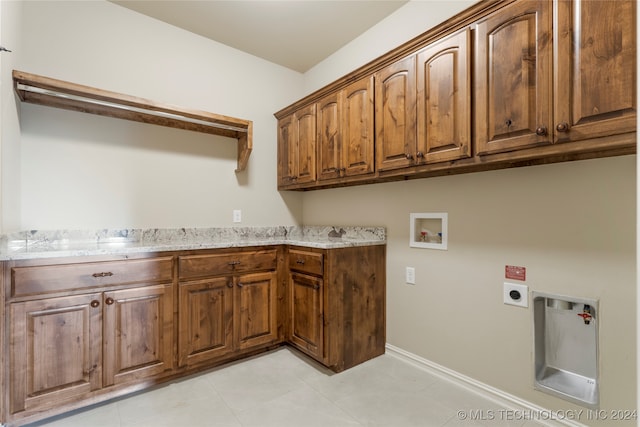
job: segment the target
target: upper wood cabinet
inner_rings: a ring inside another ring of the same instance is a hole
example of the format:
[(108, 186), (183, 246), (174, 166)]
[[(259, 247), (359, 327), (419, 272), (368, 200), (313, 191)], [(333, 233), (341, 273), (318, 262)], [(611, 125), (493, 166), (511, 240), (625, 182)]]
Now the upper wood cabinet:
[(374, 134), (373, 77), (369, 76), (348, 85), (341, 90), (328, 94), (316, 103), (300, 109), (278, 121), (279, 160), (278, 185), (282, 188), (304, 184), (314, 184), (317, 180), (322, 181), (369, 174), (374, 172)]
[[(280, 141), (296, 140), (296, 114), (303, 110), (317, 108), (318, 180), (298, 178), (295, 162), (280, 165), (279, 188), (300, 190), (315, 189), (500, 169), (636, 153), (636, 55), (636, 2), (632, 0), (498, 0), (478, 2), (459, 14), (275, 114), (280, 121)], [(370, 123), (365, 101), (365, 87), (373, 76), (374, 133), (373, 142), (368, 139)], [(282, 158), (299, 156), (281, 145)], [(375, 167), (371, 167), (370, 147)]]
[(513, 3), (482, 20), (476, 24), (475, 75), (475, 141), (477, 155), (508, 151), (539, 145), (552, 143), (552, 135), (549, 130), (552, 123), (552, 1), (538, 1), (521, 1)]
[(278, 121), (278, 167), (279, 185), (313, 183), (316, 179), (316, 105), (312, 104)]
[(554, 31), (555, 47), (555, 79), (554, 83), (555, 101), (554, 105), (556, 141), (560, 142), (573, 141), (634, 131), (636, 127), (636, 112), (637, 108), (636, 91), (636, 1), (628, 0), (587, 0), (559, 0), (554, 3), (556, 10), (556, 27)]
[(440, 41), (433, 43), (418, 53), (417, 58), (417, 146), (424, 151), (424, 161), (430, 163), (471, 157), (471, 38), (469, 29), (465, 29)]
[(339, 93), (332, 93), (318, 102), (316, 106), (317, 121), (318, 167), (318, 179), (322, 180), (336, 178), (340, 177), (342, 169), (342, 152), (341, 111), (342, 111)]
[(380, 171), (405, 167), (412, 165), (417, 158), (422, 158), (424, 150), (416, 145), (416, 59), (414, 54), (390, 65), (375, 73), (375, 117), (376, 139), (376, 168)]
[(342, 129), (342, 172), (344, 176), (365, 175), (374, 172), (374, 84), (373, 75), (350, 84), (340, 92), (340, 99), (342, 106), (342, 115), (341, 119)]

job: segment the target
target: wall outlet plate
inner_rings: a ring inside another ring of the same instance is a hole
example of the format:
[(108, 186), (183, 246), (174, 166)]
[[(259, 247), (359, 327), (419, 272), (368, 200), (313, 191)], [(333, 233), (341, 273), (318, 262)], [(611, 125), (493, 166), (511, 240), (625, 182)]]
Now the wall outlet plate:
[(528, 287), (527, 285), (504, 282), (503, 293), (503, 300), (504, 304), (513, 305), (528, 308)]
[(406, 278), (405, 279), (406, 283), (409, 284), (415, 285), (415, 268), (411, 267), (406, 267), (405, 274)]

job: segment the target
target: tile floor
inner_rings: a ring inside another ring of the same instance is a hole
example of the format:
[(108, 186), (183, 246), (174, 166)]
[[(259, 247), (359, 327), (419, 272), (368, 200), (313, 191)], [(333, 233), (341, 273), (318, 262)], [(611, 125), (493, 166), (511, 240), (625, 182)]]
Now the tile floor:
[(147, 391), (34, 424), (29, 427), (144, 427), (148, 426), (197, 427), (314, 427), (371, 426), (408, 427), (467, 426), (534, 427), (543, 425), (532, 421), (513, 420), (499, 404), (389, 354), (384, 355), (336, 375), (286, 346), (274, 351), (228, 365)]

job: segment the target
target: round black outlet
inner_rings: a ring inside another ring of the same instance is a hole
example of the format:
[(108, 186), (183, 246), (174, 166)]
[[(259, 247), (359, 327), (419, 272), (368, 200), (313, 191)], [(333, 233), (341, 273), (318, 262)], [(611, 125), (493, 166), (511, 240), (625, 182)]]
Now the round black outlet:
[(516, 290), (512, 290), (509, 292), (509, 296), (514, 300), (520, 300), (521, 296), (520, 292)]

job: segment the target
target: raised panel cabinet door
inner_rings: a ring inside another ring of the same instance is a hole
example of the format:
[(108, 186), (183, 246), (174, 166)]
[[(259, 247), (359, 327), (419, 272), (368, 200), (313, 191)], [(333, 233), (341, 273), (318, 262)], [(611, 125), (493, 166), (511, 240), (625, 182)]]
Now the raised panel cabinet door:
[(552, 17), (550, 0), (514, 2), (477, 24), (476, 33), (475, 92), (476, 96), (475, 121), (475, 139), (477, 154), (485, 154), (510, 151), (553, 143), (552, 118)]
[(295, 135), (294, 122), (293, 114), (283, 118), (278, 121), (278, 186), (284, 186), (292, 184), (295, 178), (297, 173), (295, 160), (296, 156), (296, 143), (294, 139)]
[(322, 279), (297, 273), (290, 273), (290, 288), (291, 296), (290, 300), (291, 308), (290, 316), (291, 328), (291, 333), (290, 342), (299, 349), (318, 360), (322, 361), (324, 357), (324, 347), (323, 343), (324, 339), (323, 316), (323, 292)]
[(45, 410), (76, 399), (81, 399), (91, 392), (102, 388), (102, 314), (101, 293), (47, 299), (10, 304), (11, 329), (10, 346), (10, 412), (14, 414), (26, 410)]
[(346, 176), (351, 176), (367, 174), (374, 172), (374, 80), (371, 76), (350, 84), (340, 92), (342, 108), (342, 173)]
[(402, 60), (398, 61), (375, 73), (375, 117), (376, 139), (376, 166), (379, 171), (405, 167), (413, 165), (417, 155), (416, 142), (416, 64), (415, 54)]
[(221, 277), (210, 279), (179, 283), (179, 331), (178, 342), (179, 366), (193, 365), (220, 357), (234, 351), (233, 332), (233, 307), (234, 301), (233, 294), (234, 288), (233, 277)]
[(418, 133), (417, 139), (419, 150), (423, 150), (425, 162), (429, 163), (454, 160), (471, 156), (471, 118), (470, 113), (471, 93), (470, 83), (471, 79), (470, 29), (465, 30), (430, 45), (418, 53), (417, 89)]
[(318, 180), (323, 180), (335, 178), (339, 178), (342, 172), (341, 143), (341, 106), (339, 100), (339, 93), (336, 92), (329, 95), (318, 102), (316, 106), (317, 112), (316, 118), (317, 122), (318, 167)]
[(104, 367), (104, 386), (133, 382), (171, 370), (173, 366), (173, 300), (171, 283), (123, 290), (104, 292), (104, 331), (103, 335)]
[(235, 278), (236, 288), (235, 322), (237, 330), (237, 345), (240, 350), (277, 341), (278, 337), (277, 308), (277, 273), (274, 271), (244, 275)]
[(562, 142), (612, 135), (636, 131), (636, 1), (622, 0), (572, 0), (560, 0), (555, 2), (557, 18), (555, 34), (556, 41), (555, 94), (555, 122), (556, 140)]
[(295, 172), (295, 177), (294, 182), (298, 184), (316, 182), (316, 104), (298, 110), (294, 115), (295, 123), (295, 134), (294, 138), (295, 146), (294, 168)]

